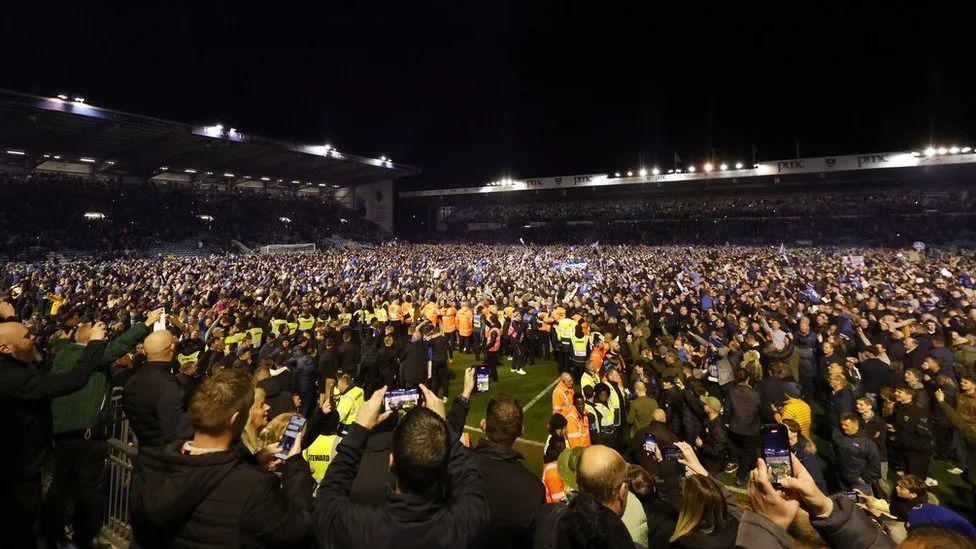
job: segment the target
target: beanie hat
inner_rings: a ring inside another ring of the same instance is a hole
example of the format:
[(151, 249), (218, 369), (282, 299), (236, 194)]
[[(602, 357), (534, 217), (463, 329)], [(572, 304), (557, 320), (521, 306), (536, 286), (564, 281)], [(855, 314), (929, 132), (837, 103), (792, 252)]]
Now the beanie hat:
[(704, 394), (701, 398), (703, 404), (717, 413), (720, 413), (722, 410), (722, 405), (721, 401), (717, 398), (710, 396), (704, 396)]

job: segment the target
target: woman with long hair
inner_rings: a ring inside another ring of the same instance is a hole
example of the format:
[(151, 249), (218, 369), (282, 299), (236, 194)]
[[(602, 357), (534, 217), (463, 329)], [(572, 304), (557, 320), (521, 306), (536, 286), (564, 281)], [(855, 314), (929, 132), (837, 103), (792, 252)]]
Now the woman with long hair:
[(244, 444), (252, 454), (256, 454), (264, 448), (260, 439), (260, 433), (268, 425), (268, 411), (270, 407), (266, 402), (266, 393), (264, 389), (258, 388), (254, 388), (255, 394), (254, 401), (249, 411), (248, 421), (242, 434), (241, 439)]
[(680, 461), (694, 474), (687, 476), (682, 482), (682, 501), (675, 529), (669, 541), (670, 548), (697, 548), (734, 547), (742, 511), (735, 502), (734, 498), (719, 482), (712, 478), (701, 464), (689, 444), (676, 441), (675, 445), (681, 450), (683, 457)]

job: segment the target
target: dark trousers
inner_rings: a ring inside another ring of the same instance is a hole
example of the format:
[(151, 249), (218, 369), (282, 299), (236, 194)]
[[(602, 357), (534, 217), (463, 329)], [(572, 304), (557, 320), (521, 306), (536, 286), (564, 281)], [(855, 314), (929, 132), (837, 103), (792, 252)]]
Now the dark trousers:
[(99, 523), (101, 504), (98, 495), (102, 493), (100, 488), (105, 476), (105, 464), (107, 457), (107, 445), (104, 440), (80, 438), (63, 438), (56, 440), (54, 451), (54, 466), (53, 479), (44, 504), (44, 525), (45, 537), (49, 547), (56, 547), (58, 540), (64, 537), (65, 513), (69, 504), (73, 504), (72, 524), (74, 528), (73, 541), (78, 548), (91, 547), (92, 541), (100, 529)]
[(525, 350), (525, 362), (530, 365), (535, 365), (535, 360), (539, 353), (539, 339), (528, 339), (523, 342)]
[(557, 357), (558, 368), (560, 373), (569, 372), (570, 370), (570, 352), (566, 350), (561, 346), (555, 349)]
[(495, 351), (495, 352), (488, 351), (486, 354), (486, 359), (485, 363), (489, 370), (489, 376), (492, 381), (498, 381), (499, 379), (498, 370), (499, 352)]
[(475, 330), (472, 337), (472, 347), (474, 355), (476, 361), (480, 361), (484, 343), (484, 337), (483, 332), (479, 330)]
[(464, 352), (469, 352), (473, 351), (472, 342), (472, 335), (466, 336), (459, 336), (459, 345), (460, 349)]
[(759, 454), (760, 444), (760, 436), (743, 435), (732, 432), (729, 432), (732, 451), (738, 465), (736, 476), (738, 480), (745, 481), (748, 477), (750, 472), (755, 466)]
[(904, 451), (902, 454), (904, 461), (904, 465), (905, 473), (915, 475), (923, 479), (930, 476), (929, 467), (932, 456), (931, 452), (918, 452)]
[(18, 479), (14, 478), (0, 484), (0, 495), (9, 507), (4, 513), (2, 522), (6, 525), (3, 536), (3, 545), (11, 547), (36, 547), (38, 538), (37, 534), (38, 520), (41, 512), (42, 490), (40, 478), (29, 480)]
[(449, 371), (447, 361), (433, 361), (432, 364), (431, 385), (431, 389), (434, 394), (440, 396), (448, 396), (449, 384)]

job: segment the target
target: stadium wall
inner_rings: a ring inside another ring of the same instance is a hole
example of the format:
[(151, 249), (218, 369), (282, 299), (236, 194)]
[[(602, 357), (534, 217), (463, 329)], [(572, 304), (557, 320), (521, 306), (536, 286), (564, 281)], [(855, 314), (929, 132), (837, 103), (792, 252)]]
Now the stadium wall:
[(393, 180), (389, 180), (355, 187), (353, 191), (355, 208), (366, 219), (374, 223), (389, 233), (393, 233), (394, 202)]

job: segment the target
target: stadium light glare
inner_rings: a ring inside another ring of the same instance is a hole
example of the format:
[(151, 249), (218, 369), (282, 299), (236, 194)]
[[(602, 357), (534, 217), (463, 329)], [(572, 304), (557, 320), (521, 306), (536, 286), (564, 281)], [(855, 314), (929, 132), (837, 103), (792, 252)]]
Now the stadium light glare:
[(917, 157), (915, 158), (922, 156), (920, 155), (922, 154), (917, 151), (913, 151), (912, 154), (913, 157)]
[(755, 169), (758, 169), (760, 165), (757, 163), (753, 165), (754, 170)]
[(710, 163), (706, 163), (704, 166), (704, 171), (707, 172), (711, 172), (713, 168), (712, 164)]
[(212, 171), (208, 171), (204, 173), (206, 173), (206, 175), (211, 176), (213, 175), (213, 172)]
[(628, 177), (632, 177), (633, 176), (633, 172), (632, 171), (628, 171), (627, 174)]
[(24, 151), (14, 150), (6, 150), (6, 153), (11, 155), (15, 155), (22, 156), (26, 154)]
[(188, 174), (195, 174), (198, 172), (194, 169), (185, 169), (184, 172)]
[(962, 153), (968, 153), (972, 151), (971, 147), (967, 146), (965, 148), (964, 146), (961, 150)]
[(647, 172), (646, 168), (641, 168), (639, 171), (639, 175), (644, 178), (647, 174)]
[(86, 219), (91, 220), (101, 220), (105, 218), (105, 214), (100, 212), (85, 212), (83, 215)]
[(76, 103), (83, 104), (85, 103), (85, 99), (82, 97), (77, 97), (77, 96), (72, 100)]
[(324, 183), (319, 183), (318, 186), (321, 187), (326, 187), (326, 184)]
[(331, 152), (333, 157), (336, 158), (340, 158), (340, 154), (338, 150), (334, 149), (332, 149)]
[(688, 172), (690, 173), (694, 173), (696, 169), (694, 165), (688, 167)]
[(166, 166), (162, 166), (158, 169), (161, 171), (168, 171), (168, 167)]
[(926, 148), (924, 152), (926, 156), (930, 157), (934, 156), (937, 152), (935, 148), (930, 146), (931, 147)]
[(674, 172), (674, 170), (673, 169), (669, 169), (667, 173), (669, 174), (673, 174)]
[(614, 176), (616, 177), (620, 177), (621, 175), (621, 173), (619, 172), (615, 172)]
[(291, 223), (292, 221), (290, 218), (286, 217), (279, 217), (279, 221), (283, 223)]
[(736, 170), (737, 169), (741, 169), (743, 168), (743, 164), (741, 162), (737, 162), (735, 165)]
[(298, 180), (292, 180), (291, 183), (296, 184), (300, 184), (300, 181)]
[(49, 158), (52, 156), (48, 154), (44, 154), (43, 157), (45, 158)]
[(680, 174), (681, 172), (682, 174), (682, 170), (680, 169), (676, 169), (675, 172), (676, 173)]
[(953, 146), (949, 148), (949, 152), (952, 154), (958, 154), (960, 150), (961, 149), (957, 146)]
[(264, 182), (270, 181), (270, 178), (268, 177), (260, 177), (261, 181), (266, 181)]
[(69, 98), (67, 95), (63, 94), (59, 94), (58, 93), (57, 98), (63, 101), (67, 101)]
[(198, 215), (198, 218), (204, 221), (211, 222), (214, 220), (213, 216), (205, 214), (202, 214)]
[(96, 161), (95, 159), (84, 157), (83, 157), (79, 159), (81, 160), (79, 161), (86, 163), (95, 163)]
[(943, 155), (947, 154), (948, 150), (946, 147), (940, 147), (937, 152), (938, 152), (939, 155)]
[(728, 165), (724, 163), (722, 163), (719, 168), (720, 168), (721, 171), (725, 171), (728, 169)]
[(226, 172), (222, 174), (224, 175), (222, 176), (227, 177), (235, 177), (235, 174), (228, 172)]
[(652, 174), (656, 176), (660, 174), (660, 172), (659, 168), (656, 167), (652, 169)]
[(380, 160), (381, 162), (385, 162), (387, 161), (387, 157), (384, 155), (385, 156), (381, 156)]
[(60, 155), (54, 155), (53, 158), (57, 160), (60, 160)]

